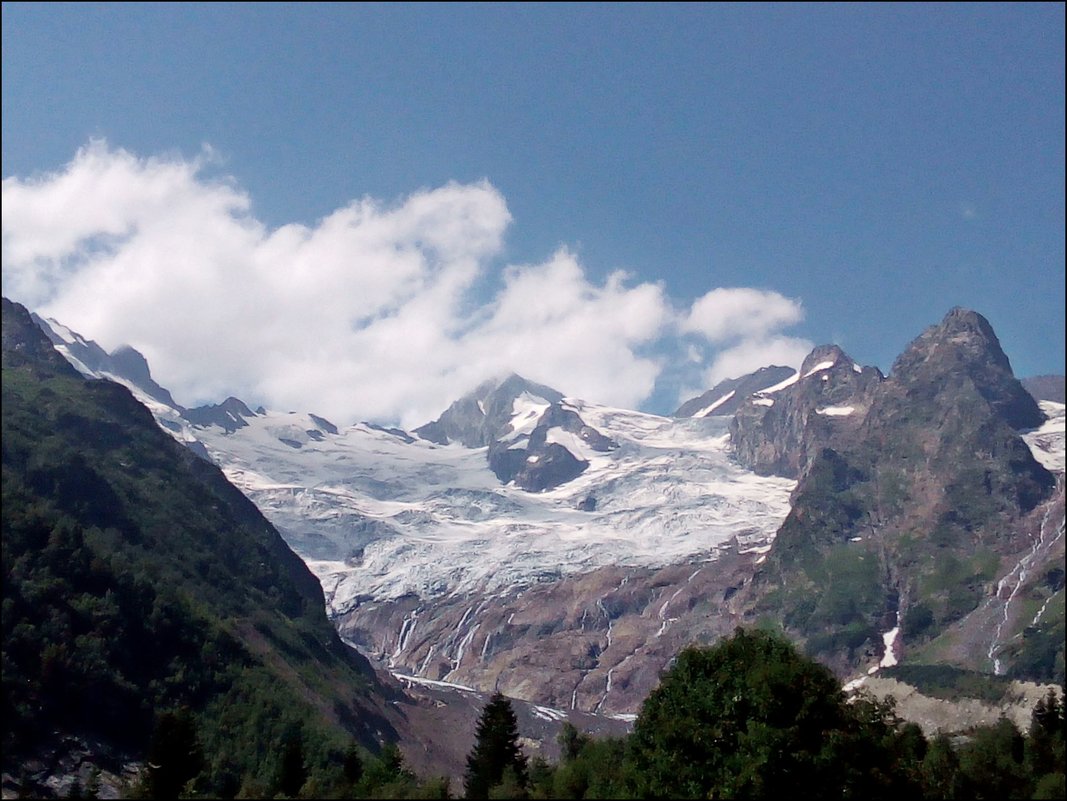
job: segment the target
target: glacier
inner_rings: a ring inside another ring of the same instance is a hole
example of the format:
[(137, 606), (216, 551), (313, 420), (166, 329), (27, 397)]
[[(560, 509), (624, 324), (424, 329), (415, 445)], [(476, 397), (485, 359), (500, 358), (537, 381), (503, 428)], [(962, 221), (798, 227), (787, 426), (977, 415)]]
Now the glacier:
[[(364, 423), (340, 429), (336, 435), (321, 431), (310, 415), (270, 412), (247, 419), (248, 425), (228, 434), (216, 426), (195, 429), (195, 435), (236, 486), (248, 495), (282, 533), (322, 582), (332, 614), (342, 614), (360, 600), (389, 600), (412, 594), (427, 599), (448, 595), (496, 593), (610, 565), (652, 567), (714, 557), (724, 546), (755, 547), (769, 544), (788, 511), (794, 480), (757, 476), (733, 462), (728, 449), (728, 418), (673, 419), (567, 399), (563, 402), (620, 445), (606, 454), (590, 449), (568, 432), (551, 430), (552, 437), (590, 463), (585, 473), (559, 487), (535, 494), (499, 482), (487, 466), (485, 450), (438, 444), (390, 433)], [(530, 405), (516, 403), (518, 430), (526, 420)], [(582, 511), (582, 501), (592, 496), (596, 501), (594, 511)]]

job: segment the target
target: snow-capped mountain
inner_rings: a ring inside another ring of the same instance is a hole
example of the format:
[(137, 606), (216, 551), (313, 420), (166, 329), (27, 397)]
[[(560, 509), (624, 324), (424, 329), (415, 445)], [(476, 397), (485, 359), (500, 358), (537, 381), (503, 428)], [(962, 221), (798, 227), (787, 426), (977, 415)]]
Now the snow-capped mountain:
[[(413, 594), (426, 599), (447, 595), (505, 591), (604, 566), (660, 566), (696, 558), (709, 558), (736, 539), (744, 548), (766, 545), (785, 516), (793, 480), (757, 476), (737, 466), (728, 455), (724, 420), (680, 421), (563, 399), (560, 408), (580, 415), (610, 436), (617, 447), (601, 453), (561, 426), (549, 427), (545, 436), (589, 465), (580, 476), (536, 494), (511, 483), (502, 485), (485, 458), (492, 446), (471, 449), (458, 444), (442, 445), (363, 423), (331, 432), (322, 419), (303, 414), (266, 412), (242, 417), (243, 426), (228, 430), (217, 424), (195, 428), (195, 435), (235, 485), (252, 497), (322, 579), (334, 614), (343, 614), (355, 604)], [(515, 397), (509, 435), (517, 439), (545, 414), (527, 392)]]
[[(487, 382), (451, 405), (438, 419), (410, 432), (363, 423), (342, 427), (313, 414), (254, 410), (235, 398), (195, 410), (180, 408), (144, 369), (122, 370), (108, 353), (52, 321), (41, 322), (60, 351), (83, 373), (120, 381), (132, 389), (170, 433), (216, 462), (270, 519), (323, 583), (331, 615), (344, 637), (397, 672), (503, 692), (551, 707), (632, 714), (680, 646), (727, 632), (774, 592), (761, 572), (786, 517), (802, 527), (816, 521), (810, 496), (803, 495), (804, 515), (791, 515), (791, 500), (813, 463), (863, 442), (876, 459), (880, 442), (895, 442), (908, 418), (886, 399), (937, 394), (950, 409), (957, 379), (1010, 411), (1019, 402), (1010, 371), (1001, 355), (957, 358), (961, 330), (983, 325), (955, 312), (945, 319), (957, 327), (909, 353), (893, 374), (917, 376), (900, 393), (876, 368), (860, 367), (834, 345), (814, 350), (799, 371), (771, 367), (714, 389), (683, 407), (691, 416), (670, 418), (596, 405), (513, 375)], [(1045, 402), (1043, 424), (1032, 410), (1018, 419), (1031, 427), (1022, 437), (1041, 464), (1063, 476), (1063, 405)], [(901, 652), (903, 636), (882, 647), (882, 635), (872, 628), (870, 653), (858, 650), (841, 665), (888, 664)], [(887, 577), (898, 616), (913, 592), (895, 566)], [(1023, 558), (1009, 537), (1002, 547), (1004, 573)], [(962, 380), (951, 376), (955, 364), (977, 364)], [(1047, 540), (1043, 559), (1063, 545)], [(871, 437), (874, 405), (882, 422)], [(928, 350), (938, 358), (910, 364)], [(886, 498), (886, 484), (871, 497)]]

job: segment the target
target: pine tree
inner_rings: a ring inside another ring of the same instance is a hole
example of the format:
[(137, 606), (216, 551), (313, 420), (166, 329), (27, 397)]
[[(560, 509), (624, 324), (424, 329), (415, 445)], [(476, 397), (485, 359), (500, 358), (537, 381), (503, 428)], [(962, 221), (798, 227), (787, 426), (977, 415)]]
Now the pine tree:
[(465, 794), (468, 799), (488, 799), (491, 789), (503, 781), (507, 770), (511, 769), (509, 779), (523, 789), (527, 786), (527, 761), (519, 746), (517, 720), (509, 700), (497, 691), (483, 709), (476, 731), (476, 744), (467, 758), (467, 769), (465, 777)]
[(203, 754), (197, 734), (195, 721), (190, 711), (184, 708), (176, 712), (165, 712), (158, 717), (149, 747), (147, 779), (147, 791), (152, 798), (177, 798), (188, 781), (196, 776), (203, 768)]

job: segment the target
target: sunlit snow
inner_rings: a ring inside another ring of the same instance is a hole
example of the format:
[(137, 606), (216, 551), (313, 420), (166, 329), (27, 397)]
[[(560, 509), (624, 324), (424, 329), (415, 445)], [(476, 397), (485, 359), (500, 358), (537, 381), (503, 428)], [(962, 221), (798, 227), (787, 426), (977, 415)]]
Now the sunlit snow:
[(787, 378), (777, 384), (776, 384), (757, 393), (758, 396), (762, 396), (775, 393), (796, 383), (800, 378), (800, 373), (797, 371)]
[[(343, 611), (359, 598), (397, 598), (412, 592), (422, 597), (469, 592), (493, 592), (583, 572), (605, 565), (658, 566), (694, 559), (711, 559), (735, 538), (742, 549), (765, 548), (789, 510), (788, 497), (796, 482), (782, 478), (757, 476), (736, 465), (727, 453), (728, 421), (724, 418), (673, 419), (567, 400), (586, 423), (620, 444), (610, 453), (595, 452), (579, 437), (554, 426), (546, 436), (591, 463), (579, 477), (553, 490), (534, 494), (500, 483), (486, 465), (486, 450), (412, 442), (360, 423), (319, 439), (301, 433), (316, 426), (308, 416), (272, 413), (248, 419), (249, 425), (228, 435), (215, 426), (195, 432), (234, 483), (251, 497), (320, 578), (333, 611)], [(532, 413), (544, 404), (532, 397), (516, 400), (514, 424), (520, 433), (532, 428)], [(591, 495), (596, 499), (596, 511), (580, 511), (579, 504)], [(297, 450), (279, 441), (300, 435), (303, 446)]]
[(709, 415), (716, 409), (732, 398), (735, 394), (735, 390), (732, 390), (725, 395), (719, 398), (708, 406), (695, 413), (692, 417), (704, 417)]
[(805, 373), (803, 377), (806, 378), (816, 373), (830, 368), (834, 366), (835, 362), (834, 360), (826, 360), (815, 365)]
[(1035, 459), (1049, 471), (1062, 473), (1065, 469), (1065, 405), (1051, 401), (1040, 401), (1040, 407), (1046, 418), (1046, 422), (1037, 429), (1024, 433), (1022, 437), (1029, 447)]
[(827, 407), (815, 409), (817, 414), (828, 416), (847, 416), (852, 414), (855, 410), (853, 406), (838, 406), (836, 407)]

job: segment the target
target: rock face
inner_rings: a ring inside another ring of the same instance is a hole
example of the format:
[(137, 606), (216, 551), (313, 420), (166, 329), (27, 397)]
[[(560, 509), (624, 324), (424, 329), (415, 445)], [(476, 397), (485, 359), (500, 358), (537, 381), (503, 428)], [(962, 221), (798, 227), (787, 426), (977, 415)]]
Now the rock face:
[(738, 410), (731, 424), (731, 441), (739, 461), (761, 475), (773, 474), (796, 478), (803, 474), (820, 451), (852, 439), (884, 377), (876, 367), (859, 367), (836, 345), (818, 347), (807, 357), (792, 383), (777, 389), (773, 387), (754, 394)]
[(54, 371), (64, 375), (76, 375), (76, 371), (65, 358), (52, 347), (41, 336), (30, 313), (22, 306), (3, 297), (2, 302), (2, 351), (3, 367), (32, 367), (39, 364), (49, 371)]
[(780, 366), (761, 367), (755, 372), (742, 377), (724, 380), (708, 391), (683, 403), (674, 413), (675, 417), (729, 416), (734, 414), (750, 396), (776, 385), (789, 378), (796, 372), (792, 368)]
[(1016, 430), (1039, 427), (1044, 419), (1034, 399), (1014, 376), (1009, 361), (988, 321), (976, 312), (957, 307), (947, 314), (940, 324), (929, 328), (909, 345), (893, 365), (892, 374), (895, 380), (890, 386), (903, 390), (903, 399), (911, 403), (927, 401), (933, 393), (950, 400), (976, 391), (988, 406), (992, 415)]
[(220, 404), (207, 405), (183, 411), (182, 416), (194, 425), (200, 426), (217, 425), (229, 433), (248, 425), (246, 420), (257, 415), (244, 402), (234, 397), (229, 397)]
[(731, 544), (711, 560), (653, 568), (606, 567), (544, 584), (518, 588), (504, 594), (454, 596), (429, 603), (417, 596), (362, 604), (338, 620), (341, 635), (397, 672), (499, 691), (557, 709), (613, 714), (633, 714), (658, 682), (661, 671), (681, 648), (693, 641), (710, 641), (730, 632), (738, 618), (723, 611), (723, 603), (750, 579), (759, 553)]
[[(1036, 461), (1017, 429), (1038, 427), (1045, 418), (1017, 380), (987, 321), (975, 312), (954, 309), (910, 344), (884, 381), (838, 385), (831, 373), (823, 383), (831, 394), (825, 402), (813, 388), (807, 362), (799, 381), (765, 411), (744, 408), (735, 420), (738, 457), (758, 469), (800, 475), (792, 507), (767, 562), (742, 600), (754, 616), (773, 610), (793, 633), (807, 640), (809, 649), (842, 668), (884, 655), (883, 634), (894, 628), (914, 644), (933, 642), (984, 602), (995, 579), (1029, 552), (1028, 571), (1052, 557), (1056, 535), (1053, 476)], [(824, 427), (811, 408), (829, 401), (854, 407), (846, 430)], [(991, 667), (973, 654), (969, 666)], [(989, 645), (990, 662), (999, 644)]]
[(438, 444), (460, 443), (469, 448), (488, 447), (487, 457), (490, 469), (504, 485), (510, 483), (528, 491), (538, 492), (557, 487), (578, 477), (588, 466), (588, 460), (573, 450), (607, 452), (617, 447), (615, 442), (584, 422), (575, 409), (567, 405), (562, 393), (513, 374), (502, 381), (487, 381), (470, 394), (452, 404), (440, 418), (415, 430), (416, 435)]

